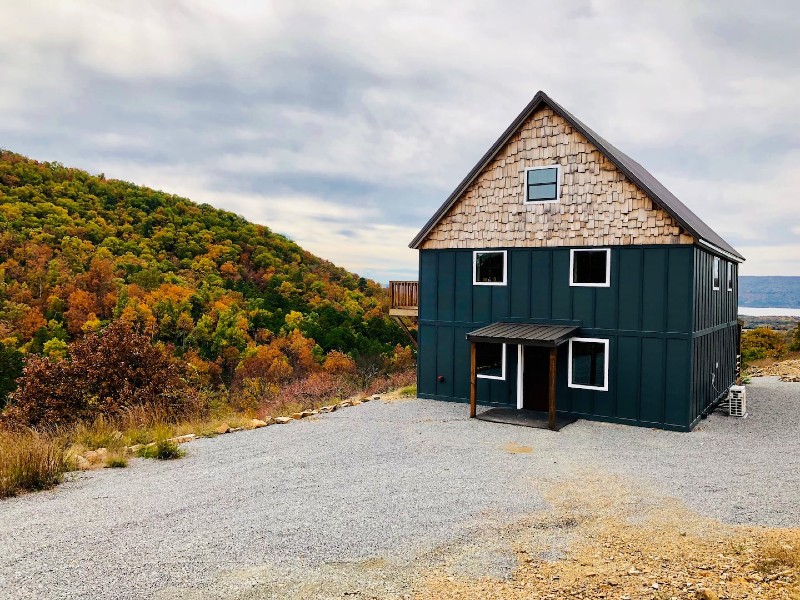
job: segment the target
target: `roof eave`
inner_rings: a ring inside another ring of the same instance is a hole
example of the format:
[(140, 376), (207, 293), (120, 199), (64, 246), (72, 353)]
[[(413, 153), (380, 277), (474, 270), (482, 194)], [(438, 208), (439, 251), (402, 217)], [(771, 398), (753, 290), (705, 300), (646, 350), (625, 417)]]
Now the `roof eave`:
[(701, 238), (697, 238), (697, 244), (722, 257), (737, 263), (743, 263), (746, 259), (737, 253), (735, 254), (727, 251)]
[(540, 90), (478, 162), (426, 224), (408, 246), (413, 249), (418, 249), (433, 229), (472, 183), (520, 127), (541, 104), (545, 104), (568, 122), (602, 153), (633, 183), (637, 186), (658, 206), (667, 212), (686, 231), (698, 241), (738, 262), (742, 262), (746, 259), (731, 247), (728, 251), (705, 240), (702, 234), (662, 200), (656, 192), (632, 171), (606, 147), (606, 143), (601, 140), (575, 117)]
[(551, 106), (552, 102), (541, 89), (535, 95), (529, 103), (484, 155), (451, 194), (443, 204), (429, 220), (408, 246), (413, 249), (417, 249), (436, 225), (455, 202), (507, 142), (510, 137), (518, 130), (520, 125), (538, 108), (541, 103), (546, 102)]

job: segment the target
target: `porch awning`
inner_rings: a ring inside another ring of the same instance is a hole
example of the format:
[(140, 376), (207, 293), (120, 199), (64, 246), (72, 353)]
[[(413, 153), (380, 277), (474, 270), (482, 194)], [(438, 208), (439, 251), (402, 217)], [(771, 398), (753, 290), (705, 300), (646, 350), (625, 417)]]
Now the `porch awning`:
[(521, 323), (509, 323), (497, 322), (466, 334), (467, 340), (471, 342), (488, 342), (501, 343), (499, 342), (534, 346), (555, 347), (567, 341), (580, 328), (576, 326)]

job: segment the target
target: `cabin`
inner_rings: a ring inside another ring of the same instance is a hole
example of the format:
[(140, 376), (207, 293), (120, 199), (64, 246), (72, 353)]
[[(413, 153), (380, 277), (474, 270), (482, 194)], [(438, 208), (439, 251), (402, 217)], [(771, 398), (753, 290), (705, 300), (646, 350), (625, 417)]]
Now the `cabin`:
[(559, 420), (581, 418), (689, 432), (723, 398), (739, 376), (738, 267), (744, 258), (638, 163), (599, 136), (544, 93), (539, 91), (440, 207), (409, 245), (419, 251), (419, 282), (391, 282), (392, 315), (418, 319), (418, 395), (423, 398), (469, 403), (473, 418), (479, 406), (542, 414), (550, 428), (557, 429)]

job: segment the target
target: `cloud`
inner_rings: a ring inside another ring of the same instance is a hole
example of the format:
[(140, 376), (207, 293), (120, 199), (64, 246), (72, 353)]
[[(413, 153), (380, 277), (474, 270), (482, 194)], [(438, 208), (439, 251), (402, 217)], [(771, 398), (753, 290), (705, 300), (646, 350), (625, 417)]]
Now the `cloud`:
[(769, 271), (776, 258), (761, 248), (792, 246), (798, 218), (795, 190), (800, 182), (800, 103), (800, 25), (793, 2), (772, 2), (768, 10), (756, 2), (696, 2), (644, 3), (621, 0), (584, 0), (568, 3), (407, 2), (288, 2), (181, 0), (49, 2), (42, 0), (9, 5), (0, 24), (0, 144), (38, 159), (53, 160), (164, 189), (235, 211), (287, 234), (324, 258), (383, 279), (412, 276), (418, 262), (405, 245), (536, 91), (542, 88), (594, 129), (650, 169), (688, 205), (749, 257), (744, 270)]
[(750, 246), (743, 246), (739, 249), (749, 258), (740, 271), (744, 275), (767, 275), (778, 276), (795, 275), (800, 273), (800, 243), (793, 244)]

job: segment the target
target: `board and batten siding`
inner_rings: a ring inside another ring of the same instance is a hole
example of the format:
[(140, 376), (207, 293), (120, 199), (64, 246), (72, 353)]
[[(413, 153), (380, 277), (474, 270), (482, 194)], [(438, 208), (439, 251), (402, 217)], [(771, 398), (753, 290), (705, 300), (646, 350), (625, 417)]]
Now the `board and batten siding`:
[[(699, 247), (694, 247), (694, 292), (692, 350), (692, 421), (696, 420), (736, 382), (736, 356), (739, 350), (738, 305), (738, 264), (720, 257), (720, 286), (718, 290), (713, 290), (713, 254)], [(733, 290), (727, 291), (727, 270), (730, 265), (733, 270)]]
[[(466, 402), (469, 397), (469, 344), (464, 337), (470, 331), (496, 321), (561, 323), (581, 326), (580, 336), (609, 339), (609, 388), (606, 392), (569, 388), (567, 384), (567, 344), (559, 347), (557, 359), (557, 396), (558, 410), (587, 418), (686, 430), (691, 422), (690, 407), (692, 360), (694, 247), (690, 245), (611, 246), (611, 285), (607, 287), (576, 287), (569, 284), (570, 248), (506, 248), (508, 280), (505, 286), (477, 286), (472, 283), (472, 250), (452, 249), (420, 251), (420, 302), (419, 325), (420, 360), (417, 385), (421, 397)], [(505, 381), (478, 380), (479, 404), (515, 405), (517, 346), (508, 346)]]

